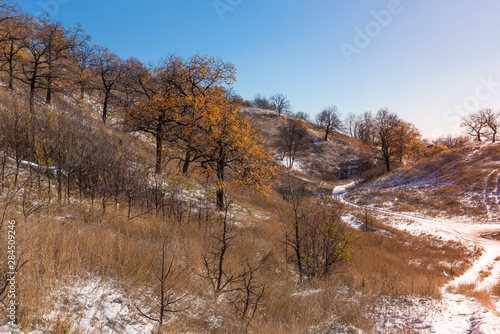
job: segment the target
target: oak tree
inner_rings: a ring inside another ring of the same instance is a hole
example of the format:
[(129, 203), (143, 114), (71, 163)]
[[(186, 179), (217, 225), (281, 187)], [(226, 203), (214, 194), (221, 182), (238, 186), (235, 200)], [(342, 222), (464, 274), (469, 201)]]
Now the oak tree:
[(94, 73), (98, 78), (99, 83), (96, 87), (104, 96), (102, 111), (102, 120), (105, 124), (108, 114), (110, 102), (114, 95), (113, 95), (117, 89), (123, 72), (123, 62), (116, 54), (101, 46), (96, 46), (96, 52), (92, 59), (91, 65)]
[(382, 157), (386, 164), (387, 171), (391, 173), (391, 160), (398, 152), (398, 138), (396, 134), (396, 130), (400, 124), (400, 120), (396, 114), (391, 112), (387, 109), (380, 109), (377, 113), (374, 120), (375, 129), (376, 137), (376, 142), (380, 148), (380, 152)]
[(278, 144), (281, 152), (286, 160), (286, 165), (288, 169), (292, 169), (297, 155), (304, 151), (307, 146), (308, 140), (308, 134), (307, 129), (302, 121), (298, 120), (290, 119), (284, 124), (279, 127), (278, 132), (279, 140)]
[(496, 136), (498, 132), (500, 125), (500, 112), (496, 110), (496, 112), (489, 108), (479, 111), (479, 116), (483, 123), (487, 126), (491, 136), (493, 144), (494, 143), (496, 142)]
[(278, 112), (279, 117), (283, 113), (289, 113), (291, 110), (291, 104), (287, 97), (280, 93), (279, 93), (272, 96), (271, 96), (269, 100), (274, 111)]
[(462, 118), (461, 126), (466, 128), (466, 131), (470, 136), (475, 138), (479, 142), (481, 142), (487, 125), (484, 121), (483, 117), (478, 113), (474, 113), (466, 115)]
[(324, 141), (328, 141), (328, 136), (331, 131), (338, 130), (342, 129), (342, 123), (338, 115), (336, 106), (331, 106), (324, 109), (317, 115), (316, 119), (316, 123), (320, 126), (325, 128), (325, 132)]

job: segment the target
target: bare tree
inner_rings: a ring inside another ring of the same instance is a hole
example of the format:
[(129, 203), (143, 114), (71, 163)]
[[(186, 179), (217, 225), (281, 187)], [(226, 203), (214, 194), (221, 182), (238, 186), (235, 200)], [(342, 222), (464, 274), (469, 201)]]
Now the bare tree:
[(474, 113), (472, 114), (466, 115), (462, 117), (462, 121), (461, 126), (466, 128), (467, 133), (472, 137), (475, 137), (478, 142), (482, 142), (482, 137), (484, 134), (484, 130), (487, 126), (481, 114), (479, 113)]
[(357, 117), (354, 113), (350, 113), (345, 117), (344, 124), (344, 128), (346, 128), (348, 132), (350, 137), (355, 138), (356, 138), (357, 130)]
[(46, 47), (46, 52), (44, 57), (47, 64), (44, 75), (44, 84), (46, 91), (46, 103), (51, 105), (53, 92), (65, 88), (64, 82), (69, 73), (71, 53), (80, 45), (84, 44), (90, 38), (87, 36), (83, 36), (81, 26), (74, 29), (67, 29), (59, 22), (51, 20), (44, 16), (41, 21), (43, 36), (43, 42)]
[(289, 188), (288, 193), (291, 207), (289, 216), (282, 216), (283, 224), (285, 228), (285, 244), (293, 249), (300, 278), (305, 275), (310, 279), (316, 276), (325, 276), (331, 273), (333, 267), (349, 260), (352, 250), (353, 240), (342, 222), (341, 218), (344, 208), (342, 204), (335, 201), (308, 201), (303, 192), (292, 185), (290, 176), (288, 178)]
[(279, 116), (281, 116), (281, 113), (289, 113), (291, 110), (291, 105), (289, 101), (283, 94), (279, 93), (270, 97), (270, 102), (272, 106), (273, 110), (277, 111)]
[(222, 292), (235, 280), (235, 276), (227, 271), (225, 267), (227, 252), (231, 246), (234, 238), (235, 238), (234, 231), (230, 224), (232, 219), (230, 208), (232, 202), (225, 199), (224, 212), (220, 214), (221, 226), (221, 230), (217, 233), (212, 234), (212, 237), (215, 241), (215, 245), (211, 247), (211, 252), (203, 254), (203, 263), (206, 271), (200, 276), (208, 280), (211, 284), (216, 294), (220, 294)]
[(496, 136), (498, 132), (498, 128), (500, 127), (500, 112), (496, 110), (496, 112), (491, 109), (487, 108), (489, 109), (484, 109), (480, 111), (479, 112), (479, 117), (482, 121), (488, 128), (492, 139), (492, 142), (495, 143), (496, 141)]
[(261, 305), (260, 301), (264, 295), (265, 291), (265, 283), (261, 283), (258, 281), (257, 272), (260, 268), (260, 266), (254, 267), (247, 262), (234, 285), (235, 285), (231, 293), (225, 297), (229, 301), (236, 311), (236, 315), (241, 322), (244, 332), (247, 333), (250, 324), (257, 312), (259, 307)]
[(386, 164), (387, 171), (391, 173), (391, 160), (398, 152), (398, 137), (396, 131), (400, 123), (400, 119), (398, 117), (395, 113), (391, 113), (388, 109), (380, 109), (377, 113), (374, 120), (376, 135), (377, 144), (379, 145), (382, 157)]
[(252, 107), (257, 108), (269, 110), (273, 110), (273, 106), (271, 102), (266, 97), (259, 94), (257, 94), (251, 103)]
[(76, 47), (71, 54), (71, 63), (70, 69), (72, 76), (72, 81), (79, 91), (79, 97), (80, 101), (83, 101), (85, 93), (89, 91), (97, 85), (93, 82), (97, 79), (96, 76), (92, 75), (90, 66), (96, 50), (93, 46), (89, 45), (87, 40)]
[(325, 128), (325, 134), (324, 141), (328, 141), (328, 136), (331, 131), (338, 130), (342, 129), (342, 123), (338, 115), (336, 106), (331, 106), (324, 109), (317, 115), (316, 119), (316, 123), (321, 126)]
[(306, 147), (308, 142), (308, 133), (306, 128), (302, 121), (290, 119), (284, 125), (280, 126), (278, 130), (279, 136), (279, 148), (284, 158), (287, 158), (286, 163), (288, 168), (292, 169), (293, 165), (298, 154), (303, 151)]
[(308, 113), (301, 111), (300, 111), (296, 113), (295, 114), (294, 116), (304, 121), (310, 121), (310, 115)]
[(449, 149), (458, 148), (462, 147), (470, 143), (470, 139), (468, 136), (464, 135), (459, 135), (455, 136), (451, 135), (447, 135), (446, 137), (440, 138), (433, 142), (433, 144), (440, 144), (445, 146)]
[(96, 76), (99, 78), (100, 84), (96, 87), (104, 96), (102, 112), (102, 120), (105, 124), (107, 118), (110, 101), (114, 96), (113, 93), (117, 90), (123, 71), (123, 63), (119, 57), (115, 53), (111, 52), (105, 47), (97, 47), (97, 51), (92, 59), (92, 67)]
[(137, 59), (133, 57), (130, 57), (124, 63), (124, 72), (120, 82), (122, 94), (121, 101), (122, 106), (126, 109), (130, 109), (135, 105), (147, 99), (150, 99), (159, 92), (158, 86), (159, 82), (153, 78), (153, 74), (151, 69), (147, 67)]
[[(285, 253), (287, 253), (288, 246), (293, 249), (300, 279), (304, 273), (303, 259), (301, 226), (300, 211), (301, 204), (303, 200), (303, 193), (299, 191), (292, 185), (292, 181), (289, 172), (287, 175), (287, 194), (290, 200), (292, 214), (291, 218), (281, 216), (285, 230)], [(291, 231), (289, 231), (289, 225), (291, 225)]]
[(356, 128), (356, 133), (355, 138), (367, 144), (372, 145), (374, 144), (375, 140), (376, 133), (375, 129), (374, 118), (371, 112), (364, 112), (363, 114), (358, 116), (355, 128)]
[(187, 310), (187, 307), (175, 307), (185, 296), (177, 297), (173, 291), (174, 285), (171, 283), (172, 279), (172, 274), (173, 260), (169, 261), (167, 259), (166, 246), (167, 248), (166, 239), (161, 227), (158, 223), (158, 228), (161, 241), (161, 249), (160, 262), (159, 267), (155, 262), (150, 251), (146, 247), (151, 268), (158, 283), (158, 289), (159, 299), (156, 303), (156, 307), (155, 307), (157, 315), (146, 314), (137, 306), (135, 306), (140, 315), (148, 319), (157, 323), (157, 334), (162, 334), (166, 314), (177, 313)]
[[(34, 32), (29, 28), (32, 21), (32, 18), (17, 9), (12, 8), (12, 14), (14, 16), (7, 20), (2, 20), (0, 23), (0, 31), (3, 31), (0, 35), (0, 71), (3, 71), (7, 73), (9, 77), (8, 82), (8, 88), (12, 90), (15, 77), (18, 75), (17, 70), (21, 58), (22, 52), (28, 42), (29, 36)], [(0, 15), (9, 15), (5, 13), (1, 13)]]

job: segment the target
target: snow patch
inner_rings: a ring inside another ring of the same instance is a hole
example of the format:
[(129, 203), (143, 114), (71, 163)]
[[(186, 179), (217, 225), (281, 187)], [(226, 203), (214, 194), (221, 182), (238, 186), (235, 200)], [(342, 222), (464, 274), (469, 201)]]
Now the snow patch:
[(141, 317), (136, 311), (134, 306), (128, 300), (124, 293), (112, 282), (107, 282), (97, 278), (91, 278), (91, 279), (78, 281), (70, 286), (62, 286), (58, 291), (54, 292), (55, 298), (53, 310), (49, 314), (44, 317), (48, 327), (43, 330), (51, 330), (50, 325), (63, 321), (71, 324), (71, 330), (87, 333), (149, 333), (154, 329), (154, 325), (147, 320)]

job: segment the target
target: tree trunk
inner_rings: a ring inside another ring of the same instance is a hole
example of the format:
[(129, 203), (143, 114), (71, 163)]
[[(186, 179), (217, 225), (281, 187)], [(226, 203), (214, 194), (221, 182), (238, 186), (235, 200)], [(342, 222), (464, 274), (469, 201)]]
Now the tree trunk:
[(328, 139), (329, 129), (330, 131), (329, 127), (326, 127), (325, 135), (324, 140), (325, 141), (329, 140)]
[(390, 173), (391, 172), (390, 161), (390, 157), (386, 156), (384, 158), (386, 163), (387, 171), (388, 172)]
[[(14, 64), (13, 59), (9, 59), (9, 78), (8, 87), (11, 91), (13, 88), (14, 70)], [(12, 51), (12, 47), (11, 45), (11, 49)]]
[(103, 123), (106, 123), (107, 114), (108, 104), (109, 100), (110, 90), (106, 90), (105, 95), (104, 101), (103, 105), (102, 118)]
[(162, 164), (162, 148), (163, 140), (162, 136), (161, 131), (160, 132), (161, 127), (159, 124), (158, 129), (156, 135), (156, 162), (155, 173), (157, 174), (161, 174)]
[(48, 77), (47, 82), (46, 103), (48, 105), (52, 104), (51, 103), (52, 93), (52, 78), (50, 77)]
[(5, 152), (2, 156), (2, 161), (1, 178), (1, 182), (2, 186), (1, 187), (1, 191), (3, 192), (5, 185), (5, 175), (6, 159), (6, 155)]
[(187, 176), (189, 169), (190, 162), (191, 156), (191, 150), (188, 149), (186, 152), (185, 158), (183, 166), (182, 173), (185, 176)]
[(217, 284), (216, 289), (218, 293), (221, 289), (222, 285), (222, 280), (224, 273), (223, 269), (223, 265), (225, 257), (225, 254), (227, 250), (228, 241), (227, 238), (227, 213), (226, 211), (226, 216), (224, 217), (223, 228), (222, 245), (220, 252), (218, 267), (218, 271)]
[[(55, 171), (58, 184), (57, 188), (58, 192), (58, 202), (61, 203), (62, 199), (62, 168), (60, 163), (58, 163)], [(59, 159), (63, 159), (62, 158), (59, 153)]]
[(294, 248), (296, 253), (298, 269), (299, 273), (299, 277), (302, 277), (303, 270), (302, 267), (302, 258), (301, 251), (300, 232), (300, 228), (298, 219), (296, 219), (295, 224), (295, 246)]
[(218, 161), (217, 166), (217, 178), (218, 182), (216, 194), (217, 207), (220, 211), (224, 209), (224, 190), (223, 186), (224, 178), (224, 164)]
[(34, 103), (36, 84), (36, 75), (34, 72), (33, 76), (30, 81), (30, 86), (29, 105), (29, 109), (30, 115), (33, 115), (34, 111)]
[(70, 202), (70, 198), (71, 184), (70, 179), (71, 181), (71, 169), (68, 170), (67, 183), (67, 199), (68, 205)]

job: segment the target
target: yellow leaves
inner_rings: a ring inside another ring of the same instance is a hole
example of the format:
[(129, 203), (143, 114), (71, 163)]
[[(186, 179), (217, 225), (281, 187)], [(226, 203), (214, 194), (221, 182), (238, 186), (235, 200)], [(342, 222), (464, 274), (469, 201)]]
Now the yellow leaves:
[(248, 119), (239, 112), (238, 105), (229, 96), (222, 85), (230, 85), (235, 79), (236, 71), (233, 65), (218, 58), (196, 55), (186, 60), (172, 55), (153, 70), (152, 75), (162, 88), (149, 100), (130, 110), (125, 121), (125, 126), (137, 128), (150, 133), (164, 135), (166, 140), (171, 140), (176, 147), (195, 151), (203, 162), (204, 171), (210, 176), (222, 177), (219, 169), (229, 168), (233, 170), (237, 176), (233, 183), (242, 186), (255, 185), (259, 191), (267, 194), (270, 190), (270, 183), (277, 170), (271, 164), (272, 159), (264, 149), (262, 141)]

